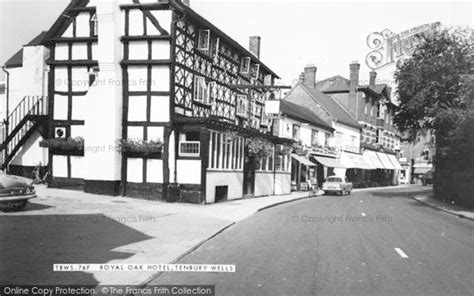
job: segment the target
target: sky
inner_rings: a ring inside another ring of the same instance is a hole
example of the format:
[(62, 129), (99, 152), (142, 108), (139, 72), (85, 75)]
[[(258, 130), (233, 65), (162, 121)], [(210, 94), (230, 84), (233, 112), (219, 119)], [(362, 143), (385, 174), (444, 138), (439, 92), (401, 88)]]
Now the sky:
[[(296, 79), (306, 65), (313, 65), (317, 67), (317, 81), (334, 75), (349, 76), (349, 64), (353, 61), (357, 61), (361, 64), (360, 73), (360, 80), (368, 80), (370, 70), (365, 63), (365, 57), (371, 51), (366, 43), (367, 36), (373, 32), (379, 32), (385, 29), (398, 33), (427, 23), (440, 22), (444, 25), (453, 26), (473, 26), (473, 2), (409, 2), (377, 1), (365, 2), (351, 1), (347, 2), (337, 1), (326, 2), (322, 1), (260, 0), (247, 1), (201, 0), (190, 0), (191, 7), (242, 45), (248, 49), (248, 36), (261, 36), (261, 60), (283, 79), (279, 83), (289, 85)], [(4, 64), (8, 58), (43, 30), (48, 30), (53, 23), (67, 5), (68, 0), (0, 0), (0, 64)], [(378, 71), (378, 82), (392, 84), (394, 66)], [(0, 73), (0, 80), (3, 80), (3, 73)]]

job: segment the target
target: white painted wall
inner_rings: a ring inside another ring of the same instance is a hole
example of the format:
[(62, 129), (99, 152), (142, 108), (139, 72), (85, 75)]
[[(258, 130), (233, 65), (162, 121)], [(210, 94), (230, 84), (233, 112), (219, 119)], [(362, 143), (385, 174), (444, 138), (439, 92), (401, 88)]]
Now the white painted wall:
[(260, 196), (273, 195), (274, 191), (274, 176), (273, 172), (256, 172), (255, 175), (255, 186), (254, 195), (256, 196)]
[[(342, 134), (341, 139), (341, 146), (343, 147), (335, 147), (339, 150), (337, 151), (344, 150), (350, 151), (352, 152), (359, 153), (360, 151), (360, 130), (337, 122), (333, 122), (333, 127), (335, 130), (335, 132), (339, 132)], [(352, 137), (354, 137), (354, 142), (356, 143), (352, 143), (351, 138)]]
[[(116, 147), (116, 141), (121, 138), (122, 126), (122, 83), (99, 83), (92, 86), (85, 97), (86, 103), (90, 110), (100, 110), (100, 112), (87, 112), (84, 117), (85, 121), (84, 131), (85, 135), (85, 146), (98, 147)], [(123, 59), (123, 45), (120, 39), (124, 25), (120, 9), (115, 1), (98, 1), (97, 6), (98, 28), (98, 41), (97, 58), (99, 65), (98, 81), (113, 82), (122, 82), (122, 69), (119, 62)], [(121, 153), (116, 149), (110, 149), (98, 150), (90, 149), (85, 151), (85, 162), (88, 168), (85, 178), (87, 180), (102, 180), (113, 181), (121, 179)]]
[(275, 177), (275, 194), (277, 195), (286, 194), (290, 194), (291, 190), (291, 175), (290, 173), (276, 172)]
[(53, 155), (53, 160), (52, 158), (53, 163), (52, 168), (52, 175), (55, 177), (62, 177), (66, 178), (68, 177), (67, 172), (67, 167), (68, 169), (67, 162), (67, 156), (61, 155)]
[(163, 183), (163, 160), (161, 159), (148, 159), (147, 162), (147, 174), (146, 179), (145, 181), (149, 183)]
[(311, 146), (311, 130), (318, 130), (318, 143), (323, 146), (325, 142), (325, 133), (329, 133), (331, 136), (330, 144), (332, 143), (333, 133), (332, 131), (318, 127), (308, 124), (303, 124), (296, 120), (289, 118), (285, 118), (278, 120), (278, 135), (281, 137), (293, 139), (293, 125), (300, 125), (300, 139), (303, 145)]
[(201, 159), (194, 160), (182, 159), (178, 159), (176, 167), (177, 175), (177, 183), (184, 184), (201, 184)]
[(39, 142), (43, 139), (39, 133), (40, 132), (35, 132), (26, 142), (22, 147), (17, 153), (10, 163), (10, 164), (14, 165), (29, 166), (37, 166), (40, 162), (44, 166), (48, 164), (48, 148), (43, 148), (39, 146)]
[(206, 203), (215, 203), (215, 186), (228, 186), (228, 192), (227, 199), (229, 200), (238, 199), (243, 197), (243, 171), (208, 171), (206, 174)]

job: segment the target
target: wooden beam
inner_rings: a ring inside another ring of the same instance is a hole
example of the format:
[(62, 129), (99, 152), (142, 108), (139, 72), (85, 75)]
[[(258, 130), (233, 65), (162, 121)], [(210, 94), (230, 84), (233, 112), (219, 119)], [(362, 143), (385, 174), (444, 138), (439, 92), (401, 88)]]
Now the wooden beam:
[(122, 41), (130, 41), (157, 40), (169, 40), (171, 39), (171, 35), (147, 35), (145, 36), (123, 36), (119, 39)]
[(119, 63), (122, 65), (167, 65), (171, 64), (172, 61), (169, 59), (163, 59), (161, 60), (121, 60), (123, 61)]

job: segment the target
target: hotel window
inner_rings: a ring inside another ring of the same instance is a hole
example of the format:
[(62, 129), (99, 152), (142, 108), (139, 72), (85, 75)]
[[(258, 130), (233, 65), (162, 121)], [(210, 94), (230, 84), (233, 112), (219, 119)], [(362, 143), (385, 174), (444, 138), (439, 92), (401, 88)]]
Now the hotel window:
[(231, 170), (240, 170), (243, 168), (244, 146), (244, 138), (237, 136), (232, 137), (225, 133), (210, 131), (209, 156), (208, 169)]
[(180, 134), (179, 141), (179, 156), (198, 157), (200, 156), (200, 133), (196, 131), (192, 132), (188, 132)]
[(293, 124), (292, 135), (292, 139), (297, 142), (299, 142), (300, 138), (300, 126), (295, 124)]
[(243, 57), (241, 60), (240, 69), (240, 73), (244, 74), (248, 74), (250, 71), (250, 64), (251, 60), (250, 57)]
[(351, 149), (349, 150), (354, 151), (358, 150), (357, 149), (357, 137), (352, 135), (351, 136)]
[(243, 117), (247, 117), (248, 108), (247, 103), (247, 97), (244, 95), (237, 95), (237, 103), (236, 114), (239, 116)]
[(364, 114), (368, 114), (369, 102), (366, 102), (364, 110)]
[(325, 139), (324, 144), (325, 146), (329, 146), (330, 139), (331, 135), (329, 133), (325, 133)]
[(199, 76), (195, 76), (194, 79), (194, 100), (203, 104), (205, 104), (209, 105), (210, 103), (210, 85), (213, 85), (213, 83), (206, 84), (205, 79), (204, 77)]
[(259, 64), (253, 64), (251, 67), (251, 78), (254, 79), (258, 79), (259, 74), (260, 66)]
[(205, 51), (209, 50), (210, 46), (210, 30), (199, 30), (198, 33), (198, 45), (197, 49), (200, 50), (205, 50)]
[(311, 145), (313, 146), (317, 146), (318, 144), (318, 131), (316, 130), (312, 130), (311, 133)]

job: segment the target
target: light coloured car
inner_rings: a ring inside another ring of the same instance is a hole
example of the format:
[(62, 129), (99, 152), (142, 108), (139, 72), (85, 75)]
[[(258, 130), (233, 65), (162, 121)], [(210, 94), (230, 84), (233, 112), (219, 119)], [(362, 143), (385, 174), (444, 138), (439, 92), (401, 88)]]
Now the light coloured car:
[(27, 204), (29, 199), (36, 198), (35, 188), (32, 185), (33, 180), (27, 178), (11, 175), (6, 174), (2, 171), (0, 171), (0, 210), (5, 211), (18, 211), (23, 209)]
[(329, 194), (333, 193), (337, 194), (339, 193), (342, 195), (349, 194), (350, 196), (353, 186), (353, 184), (349, 181), (347, 177), (335, 176), (331, 176), (327, 178), (323, 184), (322, 189), (323, 190), (325, 194)]

